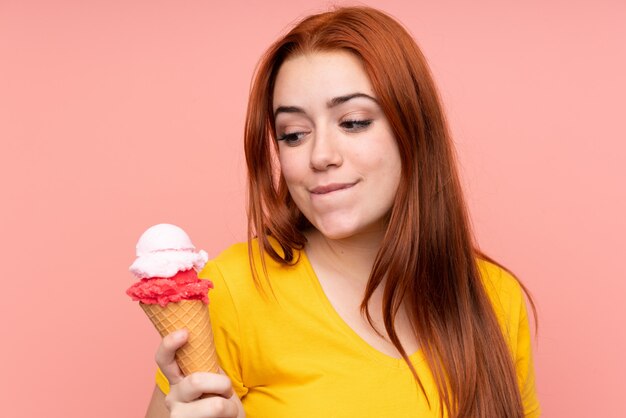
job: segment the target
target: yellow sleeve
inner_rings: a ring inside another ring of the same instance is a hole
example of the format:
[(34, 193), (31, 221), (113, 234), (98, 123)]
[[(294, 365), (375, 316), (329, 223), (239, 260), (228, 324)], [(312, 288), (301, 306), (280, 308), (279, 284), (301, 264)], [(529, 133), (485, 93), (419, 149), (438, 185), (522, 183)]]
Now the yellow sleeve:
[(170, 388), (169, 383), (167, 379), (160, 369), (161, 368), (157, 368), (155, 380), (157, 385), (163, 393), (167, 395), (169, 392)]
[(526, 418), (534, 418), (539, 417), (541, 412), (539, 403), (536, 395), (535, 380), (531, 342), (531, 338), (527, 310), (523, 296), (523, 294), (520, 307), (518, 335), (517, 336), (517, 349), (515, 361), (516, 372)]
[(493, 263), (480, 260), (479, 265), (485, 288), (492, 302), (506, 340), (511, 349), (511, 353), (514, 357), (514, 362), (525, 418), (534, 418), (539, 417), (541, 412), (536, 393), (531, 339), (528, 315), (523, 291), (517, 279), (512, 275)]
[[(215, 262), (209, 261), (198, 275), (199, 278), (212, 280), (215, 289), (209, 291), (209, 310), (215, 346), (220, 367), (232, 381), (233, 389), (241, 399), (249, 390), (243, 384), (240, 357), (241, 349), (239, 319), (230, 291), (219, 268)], [(161, 370), (157, 369), (155, 381), (164, 394), (169, 393), (169, 383)]]

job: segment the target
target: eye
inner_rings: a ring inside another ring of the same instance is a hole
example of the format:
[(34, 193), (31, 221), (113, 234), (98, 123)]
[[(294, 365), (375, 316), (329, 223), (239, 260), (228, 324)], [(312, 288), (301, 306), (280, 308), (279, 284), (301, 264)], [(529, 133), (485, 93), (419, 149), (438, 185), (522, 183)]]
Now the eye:
[(277, 139), (279, 141), (283, 141), (289, 146), (294, 146), (298, 144), (303, 138), (307, 133), (308, 132), (294, 132), (290, 133), (284, 133), (279, 135)]
[(367, 128), (374, 121), (371, 119), (366, 119), (364, 120), (346, 120), (340, 123), (340, 126), (348, 131), (353, 132), (358, 132), (363, 130)]

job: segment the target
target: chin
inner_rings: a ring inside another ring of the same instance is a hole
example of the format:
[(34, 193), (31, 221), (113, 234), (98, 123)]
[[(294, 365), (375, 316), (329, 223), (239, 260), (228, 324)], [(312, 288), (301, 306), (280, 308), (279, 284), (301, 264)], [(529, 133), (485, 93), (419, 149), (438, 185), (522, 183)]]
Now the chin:
[(332, 223), (328, 222), (315, 225), (316, 229), (325, 237), (332, 240), (341, 240), (376, 232), (381, 230), (372, 225), (362, 225), (352, 222), (347, 224), (344, 219), (344, 222), (338, 223)]
[(355, 227), (355, 225), (347, 225), (343, 222), (339, 223), (325, 221), (327, 222), (317, 222), (313, 223), (314, 227), (325, 237), (329, 239), (336, 240), (348, 238), (358, 233), (358, 228)]

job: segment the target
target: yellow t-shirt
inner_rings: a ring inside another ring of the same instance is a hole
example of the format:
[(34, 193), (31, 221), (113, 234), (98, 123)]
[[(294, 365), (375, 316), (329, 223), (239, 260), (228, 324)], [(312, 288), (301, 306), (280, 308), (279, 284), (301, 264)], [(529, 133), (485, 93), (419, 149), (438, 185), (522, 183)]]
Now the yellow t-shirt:
[[(413, 363), (431, 402), (431, 409), (404, 361), (384, 354), (370, 346), (343, 321), (326, 297), (305, 253), (301, 252), (300, 261), (292, 266), (282, 266), (267, 257), (267, 267), (272, 288), (276, 298), (263, 296), (254, 285), (249, 265), (247, 243), (235, 244), (206, 265), (199, 276), (214, 281), (214, 288), (210, 293), (209, 307), (217, 352), (221, 367), (232, 381), (233, 387), (241, 399), (248, 417), (294, 418), (323, 417), (327, 418), (438, 417), (441, 409), (434, 380), (421, 351), (411, 354), (410, 359)], [(535, 390), (527, 312), (520, 286), (512, 276), (493, 264), (481, 261), (479, 265), (482, 276), (507, 342), (515, 356), (515, 361), (526, 417), (538, 417), (540, 412)], [(158, 370), (156, 382), (165, 394), (169, 391), (168, 381)], [(260, 260), (256, 266), (261, 270)]]

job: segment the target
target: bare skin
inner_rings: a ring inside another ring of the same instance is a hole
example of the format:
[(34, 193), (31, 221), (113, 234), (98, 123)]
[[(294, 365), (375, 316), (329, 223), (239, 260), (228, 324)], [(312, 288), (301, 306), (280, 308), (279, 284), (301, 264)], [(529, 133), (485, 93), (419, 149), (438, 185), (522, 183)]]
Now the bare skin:
[[(352, 237), (348, 240), (334, 241), (329, 240), (317, 231), (314, 230), (307, 234), (308, 241), (306, 246), (307, 256), (312, 265), (325, 294), (338, 314), (350, 327), (358, 335), (373, 348), (391, 357), (400, 358), (400, 353), (385, 334), (382, 312), (382, 297), (384, 282), (380, 285), (371, 298), (369, 305), (370, 314), (376, 327), (384, 337), (379, 336), (360, 312), (360, 305), (378, 247), (372, 243), (373, 234), (359, 239)], [(413, 330), (404, 309), (400, 309), (396, 318), (395, 327), (402, 346), (409, 356), (418, 350), (418, 344)]]

